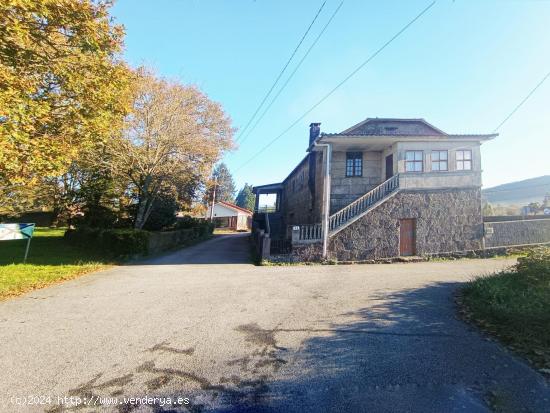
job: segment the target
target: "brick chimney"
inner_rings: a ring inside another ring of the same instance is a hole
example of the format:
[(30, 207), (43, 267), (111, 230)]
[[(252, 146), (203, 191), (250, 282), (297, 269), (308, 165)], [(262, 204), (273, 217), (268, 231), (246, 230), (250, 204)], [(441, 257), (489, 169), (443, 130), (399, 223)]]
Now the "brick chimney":
[(310, 129), (309, 144), (312, 145), (315, 140), (319, 137), (320, 133), (320, 124), (322, 123), (311, 123), (310, 125)]

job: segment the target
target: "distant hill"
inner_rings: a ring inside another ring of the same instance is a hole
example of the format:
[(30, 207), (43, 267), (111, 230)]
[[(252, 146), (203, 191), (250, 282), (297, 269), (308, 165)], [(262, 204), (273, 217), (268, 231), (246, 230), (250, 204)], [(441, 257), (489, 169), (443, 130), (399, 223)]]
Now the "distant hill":
[(524, 206), (531, 202), (542, 202), (546, 194), (550, 193), (550, 175), (538, 177), (509, 183), (481, 190), (483, 199), (494, 205), (509, 205)]

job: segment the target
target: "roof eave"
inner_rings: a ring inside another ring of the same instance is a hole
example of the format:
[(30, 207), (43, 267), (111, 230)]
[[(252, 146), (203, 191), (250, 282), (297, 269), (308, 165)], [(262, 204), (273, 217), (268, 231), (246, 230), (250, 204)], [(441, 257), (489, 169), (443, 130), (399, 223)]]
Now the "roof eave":
[(450, 140), (454, 139), (467, 140), (473, 140), (477, 141), (484, 140), (491, 140), (498, 136), (498, 133), (490, 134), (461, 134), (435, 135), (400, 135), (396, 134), (392, 135), (387, 134), (383, 135), (365, 134), (350, 134), (336, 133), (334, 134), (321, 134), (319, 138), (315, 141), (320, 142), (327, 142), (327, 140), (346, 138), (370, 138), (394, 140), (398, 139), (417, 140)]
[(252, 191), (256, 193), (258, 190), (262, 190), (277, 189), (283, 188), (283, 183), (281, 182), (277, 183), (268, 184), (256, 186), (255, 185), (252, 189)]

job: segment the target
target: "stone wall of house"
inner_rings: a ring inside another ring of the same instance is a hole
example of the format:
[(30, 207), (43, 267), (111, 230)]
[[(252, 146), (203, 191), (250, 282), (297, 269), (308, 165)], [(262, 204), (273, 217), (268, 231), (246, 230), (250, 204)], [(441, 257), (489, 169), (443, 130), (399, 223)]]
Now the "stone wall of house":
[(468, 189), (458, 189), (400, 192), (367, 214), (332, 237), (329, 244), (329, 258), (344, 261), (377, 259), (399, 256), (400, 219), (416, 218), (416, 255), (426, 255), (459, 251), (477, 250), (482, 248), (483, 226), (481, 210), (481, 195), (478, 187)]
[(334, 213), (346, 206), (378, 185), (382, 182), (382, 152), (374, 151), (363, 151), (363, 173), (361, 177), (346, 177), (346, 152), (340, 151), (335, 151), (332, 153), (331, 170), (331, 199), (330, 214)]
[(485, 247), (489, 248), (507, 246), (515, 246), (533, 244), (550, 243), (550, 219), (543, 219), (521, 220), (494, 222), (484, 222), (485, 234)]
[(285, 225), (306, 224), (317, 223), (321, 221), (321, 212), (323, 192), (323, 152), (308, 153), (308, 155), (290, 174), (283, 183), (284, 185), (282, 207)]
[(323, 260), (323, 246), (322, 242), (315, 242), (317, 243), (301, 244), (297, 244), (292, 246), (292, 250), (291, 257), (293, 262), (319, 262)]

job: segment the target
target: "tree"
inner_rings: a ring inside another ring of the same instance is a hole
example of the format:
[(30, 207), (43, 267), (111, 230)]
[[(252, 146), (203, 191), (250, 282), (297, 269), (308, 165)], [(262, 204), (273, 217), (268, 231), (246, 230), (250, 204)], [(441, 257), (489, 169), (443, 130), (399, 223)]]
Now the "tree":
[(108, 13), (110, 2), (86, 0), (12, 0), (0, 2), (0, 147), (0, 186), (7, 187), (32, 184), (45, 176), (51, 177), (63, 174), (81, 150), (98, 140), (104, 139), (122, 119), (126, 108), (125, 91), (128, 85), (129, 72), (125, 64), (116, 58), (122, 47), (123, 30), (121, 26), (112, 25)]
[(528, 204), (528, 207), (533, 214), (535, 215), (543, 209), (539, 203), (537, 202), (532, 202)]
[(140, 229), (144, 227), (152, 210), (155, 200), (162, 192), (173, 191), (177, 194), (178, 202), (190, 204), (206, 181), (213, 164), (219, 160), (223, 152), (233, 147), (231, 122), (218, 103), (212, 101), (196, 87), (156, 78), (151, 72), (142, 68), (136, 72), (134, 98), (130, 113), (124, 124), (123, 132), (106, 145), (110, 158), (110, 167), (115, 175), (129, 179), (130, 183), (128, 190), (134, 194), (137, 205), (133, 227)]
[(170, 226), (176, 222), (176, 215), (178, 208), (177, 196), (172, 192), (161, 192), (154, 200), (150, 215), (143, 229), (157, 231)]
[[(215, 185), (216, 194), (215, 198), (217, 202), (218, 201), (233, 202), (236, 191), (234, 182), (231, 174), (225, 163), (223, 162), (215, 166), (212, 176), (212, 180)], [(211, 200), (211, 188), (208, 194), (208, 199)]]
[(483, 216), (491, 216), (495, 215), (495, 211), (493, 206), (491, 203), (487, 202), (486, 201), (482, 208), (482, 212)]
[(235, 200), (236, 205), (249, 210), (253, 211), (255, 206), (255, 196), (252, 190), (252, 185), (245, 183), (244, 187), (240, 190)]

